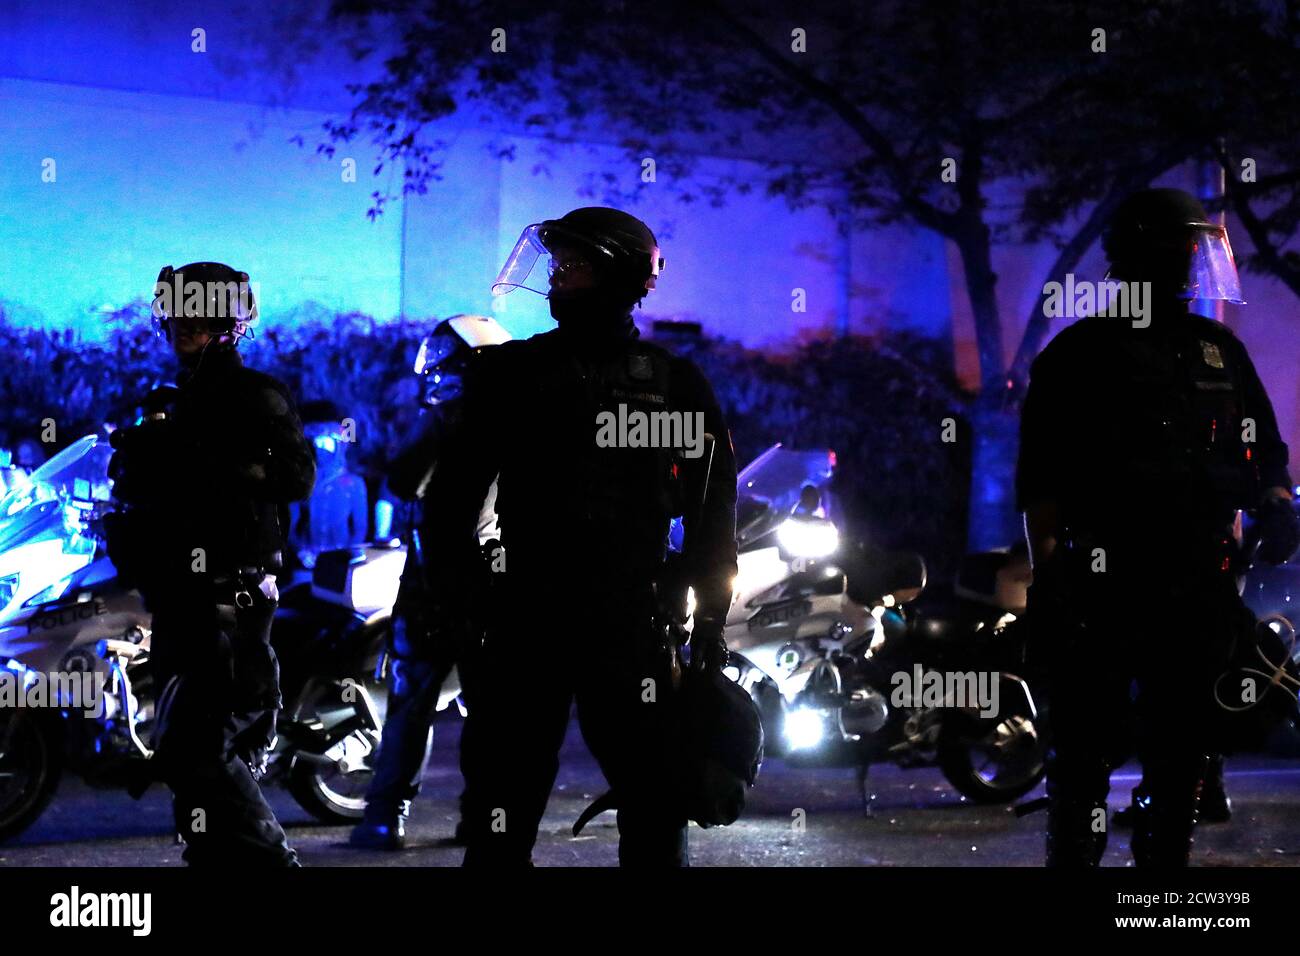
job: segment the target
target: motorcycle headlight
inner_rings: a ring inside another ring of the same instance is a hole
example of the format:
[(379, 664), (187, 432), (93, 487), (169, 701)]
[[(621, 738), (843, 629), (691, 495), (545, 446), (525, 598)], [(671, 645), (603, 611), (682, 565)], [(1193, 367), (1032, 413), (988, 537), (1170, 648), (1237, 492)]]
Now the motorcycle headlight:
[(782, 549), (794, 557), (805, 558), (816, 558), (825, 557), (835, 552), (839, 545), (839, 535), (836, 526), (826, 519), (805, 517), (791, 517), (777, 528), (777, 539)]
[(16, 572), (5, 576), (0, 577), (0, 609), (7, 607), (12, 600), (18, 589), (20, 577), (20, 573)]
[(784, 731), (787, 745), (791, 750), (812, 749), (821, 743), (827, 734), (827, 724), (826, 715), (822, 711), (804, 707), (795, 709), (786, 714), (784, 722)]

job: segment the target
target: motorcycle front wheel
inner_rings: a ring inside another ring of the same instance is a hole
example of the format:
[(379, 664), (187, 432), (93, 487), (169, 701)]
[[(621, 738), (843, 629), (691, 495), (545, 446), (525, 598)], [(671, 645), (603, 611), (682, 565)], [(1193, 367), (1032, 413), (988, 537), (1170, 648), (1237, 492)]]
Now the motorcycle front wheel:
[(6, 713), (0, 710), (0, 843), (8, 840), (22, 832), (38, 819), (54, 795), (62, 773), (62, 751), (46, 722), (22, 710), (10, 710)]

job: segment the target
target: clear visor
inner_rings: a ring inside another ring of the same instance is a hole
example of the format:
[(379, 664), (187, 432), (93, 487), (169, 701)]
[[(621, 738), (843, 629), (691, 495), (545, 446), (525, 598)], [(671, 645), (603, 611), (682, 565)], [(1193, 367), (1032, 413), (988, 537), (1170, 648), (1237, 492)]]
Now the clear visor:
[(1226, 231), (1222, 226), (1203, 228), (1197, 232), (1192, 248), (1186, 292), (1190, 299), (1220, 300), (1238, 304), (1244, 304), (1238, 272)]
[[(492, 286), (492, 295), (504, 295), (520, 287), (543, 296), (549, 296), (550, 276), (553, 269), (599, 269), (617, 260), (619, 250), (586, 234), (569, 229), (559, 222), (534, 223), (525, 228)], [(537, 264), (542, 257), (546, 259), (545, 269), (537, 270)]]
[(540, 237), (541, 223), (534, 223), (524, 229), (492, 286), (491, 292), (494, 296), (507, 294), (518, 288), (523, 288), (541, 295), (548, 295), (544, 289), (533, 287), (545, 284), (547, 276), (544, 272), (529, 285), (528, 281), (540, 257), (550, 255)]
[(459, 344), (453, 337), (444, 335), (431, 335), (424, 338), (421, 343), (414, 363), (413, 370), (415, 374), (420, 375), (435, 368), (442, 362), (458, 350)]

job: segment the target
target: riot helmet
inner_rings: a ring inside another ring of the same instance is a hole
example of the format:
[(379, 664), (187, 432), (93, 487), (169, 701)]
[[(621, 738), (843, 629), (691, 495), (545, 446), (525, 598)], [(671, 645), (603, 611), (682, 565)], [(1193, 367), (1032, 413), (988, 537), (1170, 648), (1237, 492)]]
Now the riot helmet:
[(413, 370), (420, 380), (419, 399), (422, 405), (431, 407), (459, 398), (463, 390), (463, 375), (470, 356), (479, 349), (510, 341), (511, 335), (494, 319), (488, 316), (460, 314), (449, 318), (439, 323), (431, 333), (423, 339), (417, 352)]
[[(531, 224), (524, 229), (491, 288), (494, 295), (505, 295), (519, 287), (546, 296), (557, 321), (582, 312), (613, 313), (627, 312), (654, 289), (664, 262), (654, 235), (646, 224), (629, 214), (608, 207), (585, 207), (573, 210), (560, 218)], [(547, 287), (540, 288), (541, 278), (533, 275), (538, 260), (547, 258)]]
[(1210, 220), (1201, 202), (1182, 189), (1154, 188), (1137, 191), (1122, 202), (1107, 225), (1102, 238), (1103, 249), (1110, 263), (1109, 276), (1129, 282), (1150, 282), (1157, 294), (1171, 294), (1177, 298), (1217, 300), (1243, 304), (1239, 276), (1225, 227)]
[(686, 817), (703, 827), (732, 824), (740, 815), (745, 805), (747, 789), (754, 784), (761, 765), (764, 748), (764, 733), (759, 710), (750, 695), (717, 668), (698, 669), (690, 668), (683, 671), (678, 704), (679, 735), (681, 760), (679, 781)]
[(248, 274), (219, 262), (194, 262), (178, 268), (164, 265), (157, 277), (151, 311), (155, 332), (164, 336), (169, 343), (176, 344), (177, 340), (206, 335), (234, 344), (240, 338), (253, 336), (251, 330), (258, 317), (258, 309)]

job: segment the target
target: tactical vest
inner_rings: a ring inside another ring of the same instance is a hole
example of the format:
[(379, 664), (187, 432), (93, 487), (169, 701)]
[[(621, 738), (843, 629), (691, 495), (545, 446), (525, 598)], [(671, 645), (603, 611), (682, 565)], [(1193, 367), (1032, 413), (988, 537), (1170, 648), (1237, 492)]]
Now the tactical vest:
[[(684, 510), (679, 451), (664, 444), (673, 437), (670, 413), (690, 413), (675, 406), (670, 356), (653, 346), (633, 340), (589, 352), (570, 351), (558, 338), (538, 337), (523, 392), (517, 396), (523, 429), (500, 479), (498, 504), (503, 542), (510, 561), (518, 553), (590, 556), (589, 570), (617, 576), (652, 569), (664, 560), (670, 519)], [(601, 419), (616, 426), (598, 441)]]
[(1067, 522), (1078, 527), (1100, 529), (1128, 524), (1134, 534), (1173, 528), (1192, 537), (1215, 532), (1231, 521), (1234, 510), (1250, 507), (1257, 498), (1259, 481), (1249, 442), (1245, 441), (1242, 373), (1230, 341), (1191, 321), (1175, 325), (1171, 319), (1169, 327), (1119, 331), (1103, 340), (1106, 347), (1089, 353), (1080, 379), (1086, 387), (1073, 414), (1082, 425), (1072, 492), (1066, 496)]

